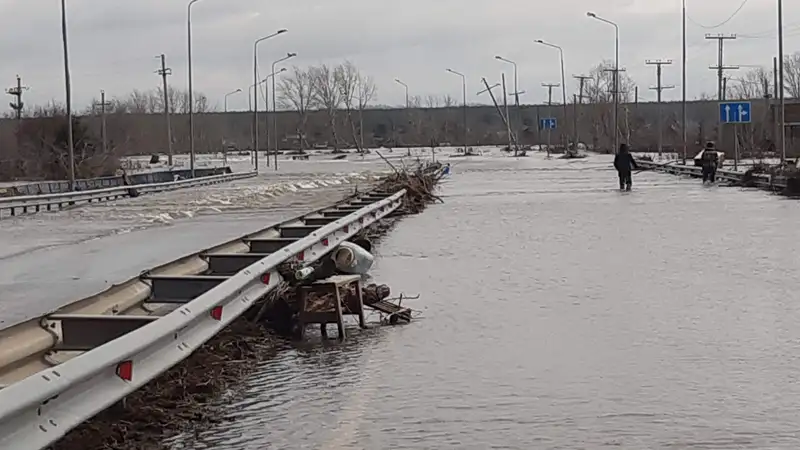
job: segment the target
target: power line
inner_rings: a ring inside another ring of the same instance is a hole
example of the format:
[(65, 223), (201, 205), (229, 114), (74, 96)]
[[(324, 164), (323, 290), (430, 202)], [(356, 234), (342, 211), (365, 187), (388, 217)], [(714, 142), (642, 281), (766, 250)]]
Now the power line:
[[(776, 38), (777, 34), (777, 30), (768, 30), (770, 31), (756, 32), (757, 33), (738, 34), (739, 38), (750, 39), (772, 39)], [(795, 24), (784, 27), (784, 36), (794, 36), (800, 34), (800, 24)]]
[(698, 23), (687, 14), (687, 19), (695, 25), (701, 28), (706, 29), (713, 29), (718, 28), (728, 23), (740, 13), (750, 0), (743, 0), (737, 9), (726, 19), (720, 23), (716, 25), (712, 26), (708, 26)]

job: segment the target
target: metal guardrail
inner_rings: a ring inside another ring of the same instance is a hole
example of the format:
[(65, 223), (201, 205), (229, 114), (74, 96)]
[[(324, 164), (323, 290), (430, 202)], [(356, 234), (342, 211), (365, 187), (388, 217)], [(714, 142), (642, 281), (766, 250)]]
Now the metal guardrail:
[[(118, 401), (186, 358), (281, 283), (282, 279), (276, 268), (281, 263), (292, 260), (307, 262), (318, 260), (344, 241), (378, 220), (389, 215), (401, 205), (405, 190), (392, 194), (369, 193), (344, 205), (324, 209), (277, 227), (278, 233), (260, 237), (252, 235), (216, 248), (218, 252), (246, 244), (249, 253), (200, 253), (173, 263), (193, 266), (192, 258), (202, 255), (208, 257), (207, 266), (233, 273), (228, 276), (198, 275), (190, 277), (183, 276), (143, 274), (138, 286), (116, 286), (111, 289), (131, 289), (125, 297), (139, 297), (138, 303), (148, 296), (162, 296), (151, 300), (157, 304), (172, 304), (174, 309), (160, 317), (151, 315), (116, 315), (123, 302), (115, 301), (113, 307), (93, 315), (59, 312), (25, 324), (20, 337), (24, 347), (35, 345), (30, 333), (34, 326), (59, 338), (56, 342), (66, 346), (66, 350), (87, 350), (81, 354), (0, 389), (0, 450), (42, 449), (57, 441), (73, 428)], [(66, 337), (70, 326), (80, 328), (77, 341)], [(142, 294), (142, 281), (148, 281), (150, 293)], [(117, 336), (110, 335), (110, 322), (115, 322)], [(127, 311), (135, 306), (136, 301), (128, 298)], [(96, 330), (86, 333), (93, 319)], [(18, 350), (16, 357), (24, 357), (25, 350)], [(163, 272), (176, 273), (175, 266)], [(174, 284), (182, 282), (183, 292)], [(102, 338), (107, 342), (95, 342), (91, 341)]]
[[(125, 175), (80, 179), (75, 179), (75, 190), (82, 191), (118, 187), (122, 187), (128, 184), (143, 184), (160, 183), (182, 179), (220, 175), (233, 172), (229, 167), (213, 167), (211, 168), (197, 168), (193, 177), (190, 169), (178, 169), (151, 171), (139, 173), (132, 173)], [(0, 197), (6, 197), (40, 195), (66, 193), (71, 191), (69, 181), (63, 180), (59, 181), (51, 181), (31, 182), (0, 188)]]
[(161, 192), (190, 187), (206, 185), (253, 177), (258, 175), (254, 172), (243, 172), (241, 173), (232, 173), (158, 183), (140, 184), (92, 190), (39, 195), (9, 197), (0, 199), (0, 217), (37, 212), (44, 210), (49, 211), (79, 204), (111, 200), (131, 196), (132, 191), (139, 194)]
[[(695, 177), (702, 177), (702, 168), (698, 166), (694, 166), (670, 163), (665, 164), (642, 160), (637, 160), (637, 164), (644, 169), (650, 169), (671, 174)], [(786, 177), (767, 174), (749, 174), (749, 184), (758, 187), (768, 189), (782, 189), (786, 188)], [(721, 169), (716, 171), (716, 179), (744, 185), (746, 180), (745, 173)]]

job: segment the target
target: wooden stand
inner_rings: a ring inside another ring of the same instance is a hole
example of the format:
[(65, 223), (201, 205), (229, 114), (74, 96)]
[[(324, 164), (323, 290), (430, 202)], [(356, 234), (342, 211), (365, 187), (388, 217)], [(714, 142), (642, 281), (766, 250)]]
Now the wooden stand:
[[(344, 340), (346, 336), (344, 325), (344, 314), (358, 315), (360, 328), (366, 328), (361, 287), (361, 275), (336, 275), (325, 279), (316, 281), (309, 285), (300, 286), (296, 289), (299, 308), (299, 336), (302, 340), (305, 336), (305, 328), (307, 324), (313, 324), (317, 323), (321, 325), (321, 335), (327, 339), (327, 323), (337, 323), (339, 340)], [(324, 311), (308, 311), (308, 293), (331, 294), (334, 300), (333, 309)], [(355, 286), (356, 297), (354, 302), (345, 302), (340, 293), (343, 288), (349, 288)]]

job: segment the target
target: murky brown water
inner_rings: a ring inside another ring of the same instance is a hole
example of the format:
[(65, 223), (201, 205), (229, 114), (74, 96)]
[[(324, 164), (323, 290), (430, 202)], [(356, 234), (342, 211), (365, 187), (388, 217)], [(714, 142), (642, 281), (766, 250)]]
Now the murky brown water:
[(700, 187), (699, 182), (650, 173), (635, 175), (634, 193), (620, 194), (606, 158), (595, 157), (581, 162), (499, 159), (459, 163), (443, 191), (445, 202), (405, 221), (378, 246), (375, 276), (398, 292), (423, 295), (410, 304), (424, 311), (424, 318), (406, 326), (356, 332), (343, 344), (321, 344), (318, 339), (298, 347), (288, 346), (227, 398), (231, 419), (175, 447), (206, 449), (676, 449), (800, 449), (800, 302), (795, 299), (799, 244), (793, 230), (800, 219), (800, 204), (758, 191)]

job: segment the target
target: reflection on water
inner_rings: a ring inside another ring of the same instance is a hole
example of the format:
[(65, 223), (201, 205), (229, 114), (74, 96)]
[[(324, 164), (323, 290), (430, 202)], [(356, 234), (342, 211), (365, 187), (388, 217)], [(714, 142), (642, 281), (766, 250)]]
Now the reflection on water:
[(229, 419), (182, 442), (175, 447), (221, 449), (448, 449), (579, 449), (799, 449), (796, 420), (799, 401), (800, 307), (793, 296), (799, 246), (790, 225), (800, 221), (800, 204), (761, 192), (719, 187), (703, 188), (698, 181), (651, 173), (636, 174), (632, 194), (615, 192), (616, 178), (604, 156), (576, 162), (534, 157), (516, 160), (495, 158), (458, 162), (443, 190), (444, 202), (402, 222), (379, 246), (374, 275), (397, 293), (423, 294), (409, 304), (424, 311), (425, 319), (403, 326), (350, 333), (348, 341), (341, 345), (312, 342), (297, 348), (288, 344), (228, 398)]

